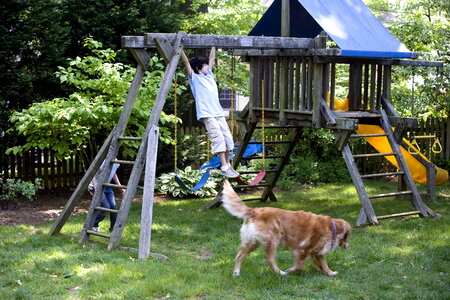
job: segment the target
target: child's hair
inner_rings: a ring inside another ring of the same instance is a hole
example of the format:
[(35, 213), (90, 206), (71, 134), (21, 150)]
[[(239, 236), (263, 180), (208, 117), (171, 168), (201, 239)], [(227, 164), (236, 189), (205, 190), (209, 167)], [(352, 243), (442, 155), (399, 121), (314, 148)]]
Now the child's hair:
[(189, 62), (192, 69), (196, 74), (199, 74), (199, 70), (206, 64), (207, 66), (209, 63), (207, 59), (206, 61), (206, 58), (201, 57), (191, 59), (190, 62)]

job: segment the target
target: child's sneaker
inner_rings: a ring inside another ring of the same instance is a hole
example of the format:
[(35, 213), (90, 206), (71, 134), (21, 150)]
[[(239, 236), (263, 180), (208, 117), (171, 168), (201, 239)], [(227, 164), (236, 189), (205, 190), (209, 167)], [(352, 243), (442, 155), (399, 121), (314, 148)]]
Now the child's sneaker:
[(240, 176), (240, 173), (235, 170), (231, 167), (230, 168), (234, 174), (236, 176), (233, 178), (238, 177)]
[(235, 171), (232, 167), (228, 167), (227, 169), (223, 170), (222, 171), (223, 174), (228, 178), (235, 178), (239, 176), (239, 173)]

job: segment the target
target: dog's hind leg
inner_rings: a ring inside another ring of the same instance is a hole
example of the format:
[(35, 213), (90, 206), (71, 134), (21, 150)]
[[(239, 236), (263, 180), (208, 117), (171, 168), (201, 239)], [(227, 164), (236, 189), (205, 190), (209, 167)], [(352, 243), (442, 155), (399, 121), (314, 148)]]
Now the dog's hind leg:
[(240, 247), (240, 250), (237, 255), (235, 259), (235, 265), (233, 273), (233, 276), (240, 276), (240, 270), (242, 261), (246, 255), (253, 251), (254, 250), (258, 247), (258, 244), (256, 243), (248, 244), (244, 244), (242, 243)]
[(315, 267), (320, 271), (329, 276), (333, 276), (338, 274), (339, 273), (331, 270), (330, 269), (323, 255), (311, 254), (312, 262)]
[(290, 268), (285, 271), (288, 274), (290, 274), (304, 269), (304, 265), (307, 255), (301, 250), (296, 249), (292, 251), (292, 254), (294, 262), (294, 266)]

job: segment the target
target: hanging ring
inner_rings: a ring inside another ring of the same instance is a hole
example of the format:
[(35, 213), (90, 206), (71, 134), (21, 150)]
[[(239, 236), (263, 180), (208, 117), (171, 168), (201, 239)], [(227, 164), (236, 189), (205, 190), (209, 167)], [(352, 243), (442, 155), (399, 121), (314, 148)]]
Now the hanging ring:
[(436, 154), (437, 154), (441, 153), (443, 149), (441, 144), (440, 143), (438, 138), (436, 137), (434, 142), (432, 146), (432, 152)]
[(409, 144), (411, 144), (408, 148), (408, 152), (411, 154), (418, 154), (420, 152), (420, 148), (416, 140), (416, 138), (413, 138), (412, 142)]

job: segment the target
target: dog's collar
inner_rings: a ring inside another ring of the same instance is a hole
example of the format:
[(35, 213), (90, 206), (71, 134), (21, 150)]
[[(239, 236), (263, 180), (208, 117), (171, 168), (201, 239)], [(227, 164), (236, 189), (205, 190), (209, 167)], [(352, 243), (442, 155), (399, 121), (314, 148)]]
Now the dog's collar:
[(336, 224), (334, 220), (332, 220), (332, 238), (331, 249), (333, 249), (335, 245), (336, 235)]

